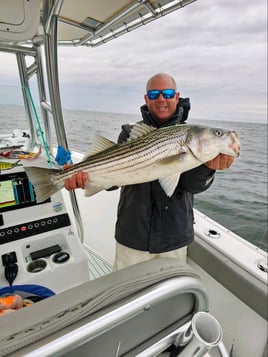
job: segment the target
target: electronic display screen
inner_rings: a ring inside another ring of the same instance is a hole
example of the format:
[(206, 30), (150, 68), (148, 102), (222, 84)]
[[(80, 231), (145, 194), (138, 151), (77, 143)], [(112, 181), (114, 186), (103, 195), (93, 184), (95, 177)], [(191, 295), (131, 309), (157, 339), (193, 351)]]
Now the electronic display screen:
[[(21, 208), (29, 207), (30, 206), (37, 205), (35, 197), (34, 189), (27, 176), (25, 172), (18, 172), (20, 173), (6, 174), (0, 175), (0, 213)], [(50, 201), (49, 199), (43, 203)]]

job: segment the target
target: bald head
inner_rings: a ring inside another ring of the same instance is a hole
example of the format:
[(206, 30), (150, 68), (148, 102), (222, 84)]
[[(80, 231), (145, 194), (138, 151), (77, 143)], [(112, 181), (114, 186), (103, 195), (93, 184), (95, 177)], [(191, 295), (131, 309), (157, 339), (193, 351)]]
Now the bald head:
[(176, 90), (177, 88), (175, 79), (170, 75), (165, 73), (158, 73), (154, 75), (147, 81), (146, 87), (146, 91), (150, 89), (151, 89), (152, 85), (155, 81), (159, 81), (162, 80), (166, 82), (170, 82), (172, 85), (173, 86), (169, 88), (172, 88)]

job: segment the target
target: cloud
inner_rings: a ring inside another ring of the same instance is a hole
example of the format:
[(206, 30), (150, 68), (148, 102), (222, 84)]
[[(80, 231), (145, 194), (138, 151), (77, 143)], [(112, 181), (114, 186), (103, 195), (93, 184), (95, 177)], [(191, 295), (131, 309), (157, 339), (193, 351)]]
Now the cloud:
[[(139, 108), (143, 101), (146, 80), (153, 74), (159, 72), (168, 72), (176, 78), (181, 94), (190, 97), (192, 102), (192, 117), (209, 119), (250, 120), (266, 121), (267, 109), (266, 103), (267, 90), (267, 5), (265, 0), (254, 2), (247, 0), (203, 0), (196, 2), (143, 27), (96, 48), (70, 48), (64, 47), (59, 50), (59, 73), (63, 103), (66, 108), (84, 109), (110, 112), (139, 113)], [(0, 72), (1, 77), (7, 82), (6, 72), (1, 65)]]

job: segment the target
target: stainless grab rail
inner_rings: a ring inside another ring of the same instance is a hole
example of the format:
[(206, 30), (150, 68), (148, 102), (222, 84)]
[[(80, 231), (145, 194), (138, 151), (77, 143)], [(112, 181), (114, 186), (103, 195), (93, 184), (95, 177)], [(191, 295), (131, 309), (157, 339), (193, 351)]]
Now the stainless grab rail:
[(144, 292), (138, 294), (126, 302), (120, 305), (116, 304), (113, 309), (80, 327), (76, 328), (60, 337), (56, 338), (42, 346), (35, 349), (31, 352), (24, 354), (24, 357), (37, 357), (61, 356), (86, 343), (126, 321), (150, 309), (152, 305), (162, 302), (170, 297), (186, 293), (192, 293), (195, 297), (195, 311), (207, 311), (208, 307), (208, 300), (206, 292), (201, 282), (195, 278), (182, 276), (173, 278), (146, 289)]

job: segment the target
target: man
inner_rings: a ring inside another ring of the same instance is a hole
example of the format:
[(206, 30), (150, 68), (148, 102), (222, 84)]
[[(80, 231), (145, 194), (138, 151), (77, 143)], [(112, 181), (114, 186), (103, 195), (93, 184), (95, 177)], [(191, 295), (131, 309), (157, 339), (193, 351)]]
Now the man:
[[(116, 255), (113, 269), (117, 270), (133, 264), (163, 256), (176, 258), (186, 263), (187, 247), (194, 239), (193, 219), (193, 195), (204, 191), (210, 187), (214, 178), (215, 170), (222, 170), (230, 167), (234, 159), (229, 156), (221, 154), (214, 159), (196, 168), (183, 173), (173, 195), (169, 198), (162, 189), (158, 181), (133, 185), (122, 187), (118, 208), (117, 220), (115, 229), (116, 249)], [(188, 116), (190, 105), (188, 98), (181, 98), (176, 86), (176, 82), (170, 75), (163, 73), (158, 73), (148, 80), (146, 88), (147, 92), (144, 96), (146, 105), (141, 106), (142, 122), (148, 125), (159, 128), (184, 123)], [(91, 178), (84, 172), (79, 172), (65, 182), (65, 189), (84, 188), (85, 184)], [(132, 125), (126, 124), (122, 128), (118, 141), (120, 144), (128, 138)]]

